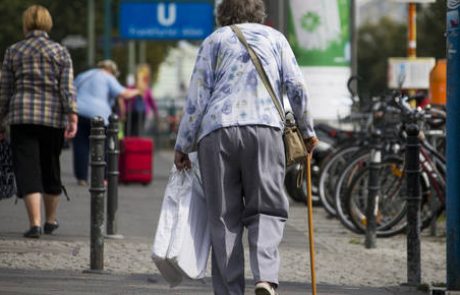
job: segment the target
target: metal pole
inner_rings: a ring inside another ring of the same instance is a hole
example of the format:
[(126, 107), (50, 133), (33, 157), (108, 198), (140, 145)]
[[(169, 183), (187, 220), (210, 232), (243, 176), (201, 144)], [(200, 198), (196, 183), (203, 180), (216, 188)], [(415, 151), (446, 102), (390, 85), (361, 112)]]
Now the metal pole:
[(182, 51), (177, 58), (177, 83), (178, 95), (181, 100), (185, 95), (185, 88), (184, 71), (184, 67), (185, 45), (184, 41), (180, 41), (179, 45), (179, 49)]
[(128, 42), (128, 70), (129, 74), (131, 74), (135, 75), (135, 70), (136, 64), (135, 60), (136, 58), (135, 41), (131, 40), (129, 41)]
[(409, 3), (408, 6), (408, 41), (407, 54), (409, 58), (415, 58), (416, 56), (416, 50), (417, 46), (416, 39), (416, 3)]
[(87, 34), (88, 34), (87, 62), (88, 67), (90, 67), (94, 66), (95, 62), (95, 5), (94, 0), (88, 0), (87, 4), (88, 22)]
[[(416, 3), (409, 3), (408, 6), (408, 37), (407, 54), (410, 59), (415, 59), (416, 57), (416, 49), (417, 45), (416, 40)], [(415, 89), (409, 89), (408, 94), (409, 92), (409, 96), (413, 96), (417, 93)], [(417, 107), (416, 106), (416, 101), (412, 99), (410, 103), (413, 108)]]
[(109, 125), (107, 131), (108, 142), (107, 146), (108, 150), (108, 175), (107, 198), (107, 215), (106, 238), (119, 239), (123, 239), (122, 235), (117, 234), (117, 221), (118, 199), (118, 179), (119, 175), (118, 166), (119, 148), (118, 129), (119, 119), (117, 115), (113, 114), (109, 118)]
[[(435, 215), (430, 222), (430, 236), (434, 236), (433, 237), (437, 236), (437, 219)], [(430, 200), (430, 208), (431, 212), (436, 212), (438, 209), (439, 205), (437, 200), (433, 195)]]
[(278, 3), (278, 30), (283, 33), (285, 33), (285, 2), (287, 1), (277, 1)]
[[(357, 9), (356, 0), (351, 0), (350, 5), (350, 30), (349, 28), (350, 36), (350, 42), (351, 46), (350, 51), (351, 76), (358, 77), (358, 44), (357, 21)], [(352, 83), (351, 87), (356, 95), (358, 94), (358, 81), (357, 79)], [(358, 101), (358, 107), (361, 111), (361, 101)]]
[(139, 55), (138, 60), (139, 58), (139, 63), (142, 64), (146, 63), (146, 41), (140, 41), (139, 44)]
[[(358, 55), (357, 51), (357, 32), (356, 30), (357, 26), (356, 21), (357, 23), (356, 16), (356, 0), (351, 0), (350, 5), (350, 25), (351, 57), (351, 68), (352, 76), (356, 76), (358, 73), (358, 64), (357, 59)], [(356, 94), (358, 89), (354, 89)]]
[[(458, 78), (460, 74), (460, 59), (459, 55), (460, 45), (460, 28), (454, 24), (456, 23), (447, 17), (447, 46), (448, 50), (447, 55), (448, 60), (447, 69), (447, 172), (447, 185), (446, 210), (447, 220), (446, 224), (447, 240), (447, 290), (460, 291), (460, 190), (460, 164), (458, 160), (458, 153), (460, 150), (460, 83), (458, 83)], [(460, 6), (455, 4), (454, 1), (448, 1), (448, 16), (457, 15), (460, 13)]]
[(111, 13), (112, 15), (111, 7), (112, 1), (110, 0), (104, 0), (104, 48), (103, 46), (104, 52), (104, 59), (111, 59), (111, 50), (112, 24), (112, 20)]
[(378, 211), (378, 202), (380, 187), (380, 169), (382, 160), (381, 157), (381, 149), (380, 144), (381, 134), (380, 130), (375, 130), (372, 135), (372, 145), (370, 162), (369, 167), (368, 197), (366, 211), (366, 220), (365, 247), (368, 249), (376, 248), (376, 215)]
[(421, 227), (420, 208), (421, 200), (420, 177), (420, 156), (419, 127), (415, 124), (409, 124), (406, 128), (408, 136), (407, 137), (406, 153), (405, 153), (407, 185), (407, 269), (408, 285), (418, 286), (421, 282), (421, 248), (420, 235)]
[(104, 120), (100, 117), (94, 117), (91, 122), (90, 145), (91, 163), (91, 185), (89, 190), (91, 194), (91, 234), (90, 257), (90, 266), (91, 270), (103, 270), (104, 264), (104, 238), (103, 234), (104, 214), (104, 196), (105, 192), (104, 181), (104, 176), (106, 163), (104, 159), (105, 155), (104, 151), (105, 147), (105, 137)]
[[(436, 216), (430, 220), (430, 236), (436, 236), (437, 234), (437, 220)], [(437, 198), (436, 198), (432, 195), (431, 194), (430, 203), (430, 208), (431, 212), (436, 212), (438, 209), (439, 204)], [(430, 143), (433, 147), (437, 147), (438, 136), (436, 135), (432, 135), (431, 138)], [(425, 107), (425, 111), (430, 114), (431, 107), (430, 105), (429, 105)], [(422, 168), (426, 161), (424, 158), (422, 164), (421, 162)]]

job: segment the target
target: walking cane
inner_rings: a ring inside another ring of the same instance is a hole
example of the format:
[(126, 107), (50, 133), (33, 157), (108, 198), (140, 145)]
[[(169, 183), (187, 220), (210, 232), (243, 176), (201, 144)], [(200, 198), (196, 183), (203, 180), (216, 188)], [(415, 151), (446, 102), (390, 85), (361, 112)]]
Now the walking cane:
[(308, 215), (308, 225), (309, 237), (310, 257), (311, 271), (311, 275), (312, 295), (316, 295), (316, 284), (315, 261), (314, 239), (313, 230), (313, 218), (312, 199), (311, 176), (311, 161), (312, 153), (308, 153), (307, 158), (307, 170), (306, 176), (307, 186), (307, 193)]

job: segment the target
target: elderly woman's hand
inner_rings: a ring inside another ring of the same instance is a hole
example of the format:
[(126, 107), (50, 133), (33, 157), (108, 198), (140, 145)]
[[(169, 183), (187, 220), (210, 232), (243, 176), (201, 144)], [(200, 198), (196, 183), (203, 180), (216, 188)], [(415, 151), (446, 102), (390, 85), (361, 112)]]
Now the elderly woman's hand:
[(319, 141), (317, 137), (313, 136), (312, 137), (306, 138), (304, 138), (304, 141), (307, 151), (311, 154), (316, 146), (318, 145)]
[(175, 153), (174, 163), (178, 171), (186, 170), (191, 168), (191, 162), (188, 156), (189, 155), (176, 150)]

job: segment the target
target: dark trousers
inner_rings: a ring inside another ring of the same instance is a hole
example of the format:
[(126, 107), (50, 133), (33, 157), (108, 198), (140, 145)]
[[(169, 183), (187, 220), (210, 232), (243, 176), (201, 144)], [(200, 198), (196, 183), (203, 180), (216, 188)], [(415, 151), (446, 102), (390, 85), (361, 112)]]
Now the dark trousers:
[(59, 160), (64, 140), (64, 129), (60, 129), (46, 126), (26, 124), (11, 125), (11, 144), (13, 160), (13, 165), (18, 191), (17, 196), (21, 198), (25, 195), (33, 193), (42, 193), (56, 195), (61, 194), (62, 186), (60, 172), (60, 164)]
[(77, 179), (80, 180), (88, 181), (89, 152), (90, 146), (89, 138), (90, 134), (91, 126), (91, 119), (80, 116), (78, 118), (78, 130), (76, 135), (73, 141), (73, 158), (74, 174)]
[[(88, 181), (88, 173), (90, 149), (90, 140), (89, 138), (91, 130), (91, 119), (82, 116), (78, 116), (78, 128), (77, 133), (73, 141), (73, 154), (74, 174), (77, 180), (81, 180)], [(107, 139), (105, 142), (105, 160), (107, 164)], [(107, 167), (106, 165), (105, 174), (105, 179), (107, 179)]]
[(143, 130), (145, 119), (145, 113), (141, 112), (132, 111), (128, 116), (128, 120), (125, 124), (125, 136), (140, 136), (143, 134)]

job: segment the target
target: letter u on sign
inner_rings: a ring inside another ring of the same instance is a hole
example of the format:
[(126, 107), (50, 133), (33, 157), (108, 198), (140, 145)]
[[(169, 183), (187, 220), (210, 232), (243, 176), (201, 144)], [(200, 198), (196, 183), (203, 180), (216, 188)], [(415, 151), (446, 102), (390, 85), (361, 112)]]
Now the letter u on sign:
[(157, 15), (159, 24), (163, 25), (164, 26), (170, 26), (174, 24), (175, 23), (177, 14), (176, 13), (176, 6), (173, 2), (168, 4), (168, 9), (166, 9), (166, 4), (162, 3), (161, 2), (158, 6)]

